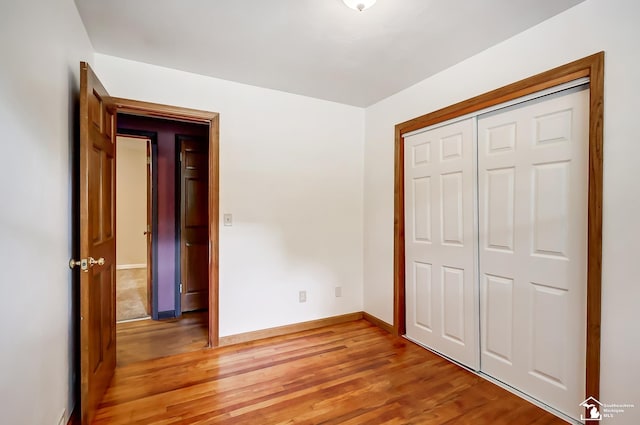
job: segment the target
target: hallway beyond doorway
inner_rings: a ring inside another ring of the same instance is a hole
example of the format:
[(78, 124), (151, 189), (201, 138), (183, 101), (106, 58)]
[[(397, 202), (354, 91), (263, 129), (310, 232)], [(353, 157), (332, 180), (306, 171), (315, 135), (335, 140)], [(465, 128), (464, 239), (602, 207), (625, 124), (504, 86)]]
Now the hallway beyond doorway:
[(134, 268), (132, 269), (122, 269), (116, 271), (116, 322), (120, 323), (124, 321), (133, 320), (149, 317), (150, 315), (147, 304), (148, 295), (147, 286), (147, 268)]

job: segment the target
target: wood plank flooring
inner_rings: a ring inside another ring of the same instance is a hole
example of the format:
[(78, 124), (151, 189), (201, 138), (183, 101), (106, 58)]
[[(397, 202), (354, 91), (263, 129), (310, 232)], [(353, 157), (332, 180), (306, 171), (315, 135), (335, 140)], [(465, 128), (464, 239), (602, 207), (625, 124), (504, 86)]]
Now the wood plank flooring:
[(131, 363), (200, 350), (208, 345), (208, 316), (206, 312), (191, 312), (183, 314), (180, 318), (160, 321), (144, 320), (120, 323), (116, 324), (117, 366), (123, 366)]
[(365, 321), (361, 320), (305, 332), (232, 346), (194, 352), (129, 364), (119, 367), (97, 413), (94, 425), (143, 424), (399, 424), (562, 424), (562, 420), (489, 382), (401, 338), (396, 338)]

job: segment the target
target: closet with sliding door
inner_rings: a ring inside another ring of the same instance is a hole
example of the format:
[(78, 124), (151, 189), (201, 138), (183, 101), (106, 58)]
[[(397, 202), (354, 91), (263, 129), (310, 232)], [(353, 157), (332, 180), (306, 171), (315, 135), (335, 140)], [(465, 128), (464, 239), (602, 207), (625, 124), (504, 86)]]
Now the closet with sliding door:
[(536, 400), (561, 415), (578, 420), (583, 412), (580, 403), (586, 398), (587, 328), (589, 212), (590, 95), (588, 78), (578, 78), (526, 96), (402, 134), (403, 153), (404, 275), (405, 337), (526, 397)]

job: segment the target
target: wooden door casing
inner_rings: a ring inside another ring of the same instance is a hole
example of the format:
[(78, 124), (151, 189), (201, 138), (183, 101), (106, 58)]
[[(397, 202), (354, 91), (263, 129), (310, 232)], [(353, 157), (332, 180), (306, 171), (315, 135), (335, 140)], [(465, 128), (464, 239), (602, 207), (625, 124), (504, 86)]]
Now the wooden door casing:
[[(118, 113), (133, 114), (152, 117), (160, 117), (168, 119), (175, 119), (183, 121), (203, 123), (209, 126), (209, 136), (207, 141), (208, 155), (208, 183), (207, 187), (208, 207), (208, 242), (210, 248), (208, 262), (208, 280), (209, 298), (208, 302), (209, 320), (209, 346), (219, 346), (219, 331), (218, 326), (219, 304), (218, 296), (219, 290), (218, 242), (219, 238), (219, 123), (220, 117), (218, 113), (168, 105), (146, 102), (130, 99), (112, 97), (110, 100), (117, 109)], [(157, 177), (157, 166), (153, 172), (154, 182)], [(154, 256), (157, 260), (157, 252), (154, 252)], [(154, 202), (157, 202), (157, 192), (155, 198)]]
[(80, 68), (81, 79), (80, 90), (80, 194), (79, 198), (80, 216), (80, 256), (84, 259), (104, 259), (104, 265), (97, 264), (80, 273), (80, 355), (81, 389), (80, 400), (82, 425), (90, 423), (115, 370), (116, 360), (115, 317), (115, 132), (115, 110), (108, 105), (108, 94), (87, 63), (81, 61)]
[(146, 155), (147, 159), (146, 174), (146, 218), (147, 218), (145, 231), (147, 251), (147, 314), (151, 316), (153, 312), (152, 304), (153, 286), (153, 270), (154, 266), (153, 261), (153, 221), (154, 211), (153, 207), (152, 166), (152, 143), (150, 139), (146, 139)]
[(180, 280), (181, 285), (180, 308), (181, 312), (206, 309), (209, 305), (208, 289), (209, 273), (208, 267), (209, 259), (208, 222), (208, 145), (205, 139), (180, 135), (175, 137), (179, 148), (180, 172), (179, 178), (180, 202)]

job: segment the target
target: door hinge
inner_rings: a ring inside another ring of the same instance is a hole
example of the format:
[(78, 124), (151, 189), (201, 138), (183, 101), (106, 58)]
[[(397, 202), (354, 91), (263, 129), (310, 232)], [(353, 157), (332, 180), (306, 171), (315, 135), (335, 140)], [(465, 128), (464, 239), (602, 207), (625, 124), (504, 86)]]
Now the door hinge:
[(183, 285), (184, 284), (180, 283), (179, 287), (179, 291), (182, 295), (183, 291)]
[(184, 153), (180, 152), (179, 157), (179, 161), (182, 162), (183, 158), (183, 154)]
[(151, 163), (151, 157), (147, 157), (146, 161), (147, 165), (150, 165)]

